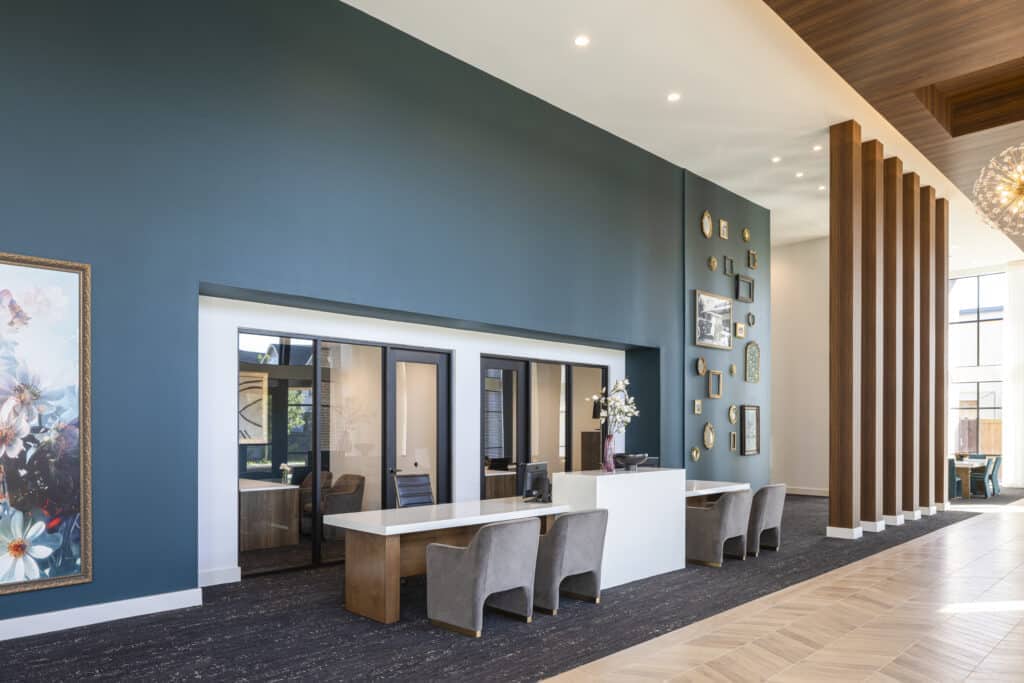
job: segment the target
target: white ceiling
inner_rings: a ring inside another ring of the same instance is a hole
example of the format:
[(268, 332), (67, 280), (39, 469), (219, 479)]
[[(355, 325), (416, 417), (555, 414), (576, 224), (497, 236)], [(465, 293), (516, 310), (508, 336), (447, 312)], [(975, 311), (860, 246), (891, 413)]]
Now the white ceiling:
[[(349, 4), (449, 54), (678, 165), (699, 174), (772, 210), (772, 242), (778, 245), (828, 235), (827, 192), (816, 189), (828, 183), (828, 126), (852, 118), (861, 122), (865, 139), (882, 140), (887, 155), (900, 155), (907, 171), (915, 171), (951, 203), (951, 270), (1000, 265), (1023, 255), (1007, 237), (982, 225), (968, 199), (760, 0), (436, 0), (347, 0)], [(584, 33), (592, 39), (586, 49), (574, 46), (574, 37)], [(667, 103), (668, 92), (681, 92), (680, 102)]]

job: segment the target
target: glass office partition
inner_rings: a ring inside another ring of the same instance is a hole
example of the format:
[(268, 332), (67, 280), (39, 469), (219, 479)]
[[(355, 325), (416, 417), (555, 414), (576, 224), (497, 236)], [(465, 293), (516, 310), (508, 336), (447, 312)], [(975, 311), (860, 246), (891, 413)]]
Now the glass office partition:
[(571, 393), (572, 433), (572, 469), (575, 471), (600, 470), (603, 446), (603, 434), (599, 416), (591, 397), (599, 394), (607, 382), (607, 370), (601, 367), (574, 365), (572, 369)]
[(527, 409), (529, 396), (527, 390), (529, 368), (525, 361), (483, 357), (481, 361), (481, 442), (482, 461), (481, 466), (481, 498), (488, 499), (510, 497), (516, 494), (516, 468), (518, 463), (528, 459), (527, 447), (529, 414)]
[(530, 362), (530, 433), (531, 443), (530, 462), (546, 462), (549, 474), (566, 471), (566, 384), (567, 374), (565, 365), (556, 363), (538, 362)]
[(238, 347), (238, 418), (239, 508), (239, 560), (243, 575), (307, 565), (312, 561), (311, 537), (308, 524), (304, 522), (302, 511), (312, 500), (314, 459), (313, 442), (315, 432), (313, 340), (298, 338), (240, 333)]
[[(319, 436), (324, 484), (320, 514), (325, 515), (381, 509), (383, 466), (383, 348), (376, 346), (324, 341), (320, 347), (320, 411)], [(344, 532), (326, 526), (322, 531), (321, 558), (324, 562), (344, 559)]]

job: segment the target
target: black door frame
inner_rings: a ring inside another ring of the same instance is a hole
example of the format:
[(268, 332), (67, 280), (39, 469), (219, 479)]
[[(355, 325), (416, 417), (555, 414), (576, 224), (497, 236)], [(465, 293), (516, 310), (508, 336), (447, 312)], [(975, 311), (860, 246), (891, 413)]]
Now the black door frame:
[(437, 498), (435, 502), (439, 504), (451, 502), (451, 457), (450, 354), (443, 351), (416, 349), (404, 347), (387, 346), (384, 352), (384, 413), (385, 445), (383, 457), (382, 498), (384, 509), (393, 509), (397, 503), (393, 479), (397, 472), (396, 415), (396, 363), (401, 362), (432, 364), (437, 368), (436, 396), (437, 414), (437, 459), (435, 475), (437, 486)]
[[(487, 371), (493, 369), (515, 371), (518, 377), (516, 382), (517, 394), (517, 402), (516, 411), (519, 417), (515, 426), (516, 444), (515, 462), (530, 462), (530, 390), (529, 361), (525, 359), (508, 358), (480, 355), (480, 454), (479, 461), (480, 499), (484, 501), (486, 494), (486, 478), (484, 461), (485, 437), (485, 413), (484, 408), (486, 396), (485, 383)], [(516, 490), (519, 491), (518, 468), (516, 474)]]

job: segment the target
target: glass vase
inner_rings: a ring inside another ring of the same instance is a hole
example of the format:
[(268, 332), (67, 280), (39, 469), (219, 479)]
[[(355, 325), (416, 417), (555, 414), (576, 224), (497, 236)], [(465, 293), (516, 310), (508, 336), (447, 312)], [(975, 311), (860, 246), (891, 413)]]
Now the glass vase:
[(614, 434), (608, 434), (605, 436), (604, 451), (602, 462), (602, 470), (606, 472), (614, 472), (615, 468), (614, 453), (615, 455), (614, 440)]

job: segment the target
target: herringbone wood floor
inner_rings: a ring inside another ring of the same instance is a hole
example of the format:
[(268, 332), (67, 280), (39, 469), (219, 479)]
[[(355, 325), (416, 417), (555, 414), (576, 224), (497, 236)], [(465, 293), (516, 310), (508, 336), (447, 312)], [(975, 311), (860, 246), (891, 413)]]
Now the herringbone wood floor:
[(831, 572), (563, 674), (556, 681), (760, 681), (1024, 681), (1024, 503), (969, 509), (985, 513)]

